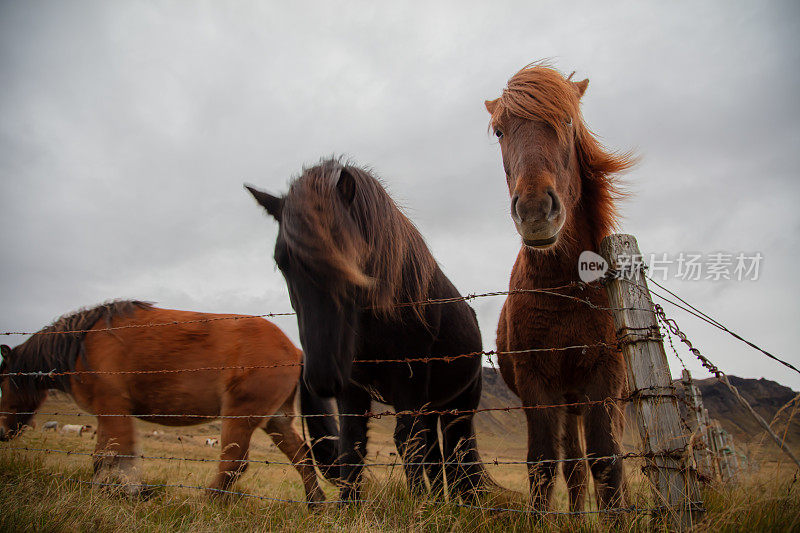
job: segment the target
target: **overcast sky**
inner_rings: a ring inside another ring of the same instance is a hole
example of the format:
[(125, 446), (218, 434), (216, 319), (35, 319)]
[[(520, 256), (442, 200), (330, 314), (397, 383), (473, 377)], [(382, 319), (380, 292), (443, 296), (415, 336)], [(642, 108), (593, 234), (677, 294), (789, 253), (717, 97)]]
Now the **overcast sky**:
[[(297, 3), (235, 2), (0, 2), (0, 237), (2, 241), (0, 331), (35, 331), (65, 312), (112, 298), (140, 298), (178, 309), (258, 314), (291, 310), (283, 279), (271, 257), (277, 228), (242, 188), (243, 181), (279, 193), (301, 168), (331, 154), (344, 155), (373, 168), (424, 235), (442, 267), (464, 294), (505, 289), (520, 241), (508, 214), (508, 200), (497, 142), (488, 133), (484, 99), (497, 97), (510, 76), (527, 63), (547, 57), (561, 71), (591, 80), (582, 104), (586, 121), (609, 148), (637, 150), (643, 161), (625, 178), (634, 196), (622, 205), (624, 232), (635, 234), (644, 253), (760, 253), (764, 256), (758, 281), (684, 281), (671, 276), (666, 285), (747, 338), (798, 365), (798, 305), (800, 122), (800, 5), (795, 2), (725, 2), (560, 2), (410, 2)], [(800, 390), (800, 376), (683, 313), (666, 306), (698, 348), (731, 375), (770, 378)], [(475, 301), (487, 349), (492, 349), (502, 296)], [(275, 320), (296, 341), (296, 325), (292, 317)], [(697, 378), (709, 375), (684, 351), (680, 351)], [(1, 341), (17, 345), (25, 338), (11, 335)], [(679, 374), (679, 362), (670, 356), (673, 374)]]

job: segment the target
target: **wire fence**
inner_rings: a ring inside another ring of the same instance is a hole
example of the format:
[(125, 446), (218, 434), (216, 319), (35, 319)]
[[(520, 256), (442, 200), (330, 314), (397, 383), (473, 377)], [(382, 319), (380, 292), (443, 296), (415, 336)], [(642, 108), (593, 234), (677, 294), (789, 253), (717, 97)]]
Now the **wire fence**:
[[(571, 409), (603, 405), (609, 408), (618, 408), (627, 402), (645, 397), (687, 402), (671, 387), (650, 387), (632, 391), (627, 396), (547, 405), (487, 407), (472, 409), (435, 409), (367, 411), (362, 413), (324, 413), (312, 414), (290, 413), (224, 414), (178, 413), (96, 413), (102, 417), (132, 417), (149, 419), (184, 418), (204, 420), (333, 417), (363, 417), (377, 419), (384, 417), (436, 415), (465, 415), (482, 413), (553, 409)], [(601, 341), (588, 344), (532, 348), (512, 351), (492, 350), (442, 356), (416, 355), (407, 358), (358, 360), (356, 364), (401, 364), (442, 362), (449, 363), (459, 359), (505, 355), (515, 356), (568, 351), (604, 349), (620, 350), (624, 345), (653, 340), (661, 341), (666, 335), (657, 330), (635, 331), (631, 328), (618, 332), (616, 342)], [(623, 311), (654, 311), (649, 308), (600, 306), (585, 295), (587, 290), (597, 288), (579, 281), (563, 285), (541, 289), (515, 289), (474, 294), (458, 297), (399, 303), (397, 307), (440, 305), (492, 296), (537, 294), (572, 300), (600, 312)], [(259, 365), (227, 365), (153, 369), (41, 371), (33, 372), (3, 372), (0, 377), (42, 377), (141, 374), (171, 374), (189, 372), (213, 372), (302, 366), (302, 362), (283, 362)], [(531, 461), (495, 459), (479, 462), (496, 466), (519, 465), (530, 469), (543, 464), (555, 464), (584, 461), (620, 461), (628, 459), (653, 459), (659, 457), (670, 457), (680, 460), (687, 470), (695, 468), (689, 459), (691, 448), (687, 446), (656, 452), (633, 452), (599, 456), (587, 456)], [(64, 331), (0, 332), (0, 335), (79, 335), (135, 328), (158, 328), (227, 320), (241, 320), (296, 315), (290, 312), (253, 315), (227, 315), (183, 321), (133, 324)], [(480, 506), (463, 503), (458, 506), (484, 511), (558, 515), (646, 513), (657, 514), (670, 511), (669, 506), (639, 507), (634, 506), (580, 511), (549, 511)], [(662, 307), (655, 304), (655, 314), (665, 332), (674, 353), (685, 369), (685, 364), (672, 342), (672, 335), (677, 336), (706, 369), (719, 378), (723, 373), (695, 348), (673, 320), (667, 317)], [(771, 358), (796, 371), (795, 367), (729, 330), (723, 325), (651, 279), (654, 284), (668, 292), (669, 296), (650, 291), (656, 296), (725, 331)], [(231, 462), (291, 466), (294, 462), (261, 460), (247, 458), (231, 459), (142, 454), (115, 454), (115, 457), (135, 460), (212, 463)], [(162, 484), (135, 483), (140, 487), (149, 489), (176, 488), (195, 490), (287, 503), (307, 503), (304, 501), (278, 498), (242, 492), (196, 486), (179, 483)], [(98, 453), (75, 451), (49, 447), (17, 446), (0, 446), (0, 450), (31, 453), (97, 457)], [(336, 466), (393, 467), (398, 465), (415, 466), (443, 465), (443, 462), (409, 462), (396, 460), (391, 462), (316, 464), (322, 468)], [(111, 487), (126, 487), (130, 484), (89, 481), (54, 473), (53, 477), (81, 484)], [(43, 412), (38, 415), (86, 417), (96, 415), (82, 412)], [(33, 415), (37, 412), (1, 411), (0, 415)], [(688, 502), (692, 509), (702, 511), (702, 502)], [(476, 462), (458, 462), (462, 465), (480, 464)], [(335, 500), (326, 504), (346, 503)], [(685, 430), (690, 431), (684, 420)]]

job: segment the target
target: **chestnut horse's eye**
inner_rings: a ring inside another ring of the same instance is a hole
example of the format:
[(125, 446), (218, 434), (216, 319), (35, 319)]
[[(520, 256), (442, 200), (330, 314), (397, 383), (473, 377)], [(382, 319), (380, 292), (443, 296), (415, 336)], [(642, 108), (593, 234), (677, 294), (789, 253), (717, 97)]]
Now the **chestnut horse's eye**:
[(494, 132), (496, 136), (499, 139), (503, 137), (503, 133), (501, 130), (497, 129), (496, 128)]

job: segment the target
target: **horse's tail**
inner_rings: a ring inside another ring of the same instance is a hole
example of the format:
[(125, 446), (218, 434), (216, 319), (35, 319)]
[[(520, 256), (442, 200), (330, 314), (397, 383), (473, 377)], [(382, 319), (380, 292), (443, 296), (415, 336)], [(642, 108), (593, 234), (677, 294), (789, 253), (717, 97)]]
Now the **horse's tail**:
[(341, 480), (338, 451), (339, 431), (329, 400), (317, 396), (312, 393), (301, 376), (299, 381), (300, 399), (300, 406), (303, 419), (308, 430), (312, 456), (317, 466), (325, 478), (332, 482), (337, 483)]

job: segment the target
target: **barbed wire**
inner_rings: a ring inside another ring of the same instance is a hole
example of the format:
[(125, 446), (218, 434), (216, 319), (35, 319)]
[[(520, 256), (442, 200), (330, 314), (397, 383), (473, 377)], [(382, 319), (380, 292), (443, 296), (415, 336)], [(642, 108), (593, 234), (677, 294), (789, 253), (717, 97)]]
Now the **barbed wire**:
[[(391, 306), (396, 308), (417, 306), (438, 305), (467, 301), (479, 298), (506, 295), (541, 294), (559, 297), (572, 300), (586, 305), (592, 309), (604, 311), (647, 310), (633, 307), (618, 307), (600, 306), (586, 299), (571, 295), (554, 292), (561, 289), (574, 288), (584, 290), (591, 285), (577, 281), (555, 287), (527, 289), (511, 289), (503, 291), (495, 291), (477, 294), (471, 293), (464, 296), (396, 303)], [(174, 321), (140, 324), (131, 324), (119, 326), (111, 326), (103, 328), (95, 328), (59, 331), (12, 331), (0, 332), (0, 336), (19, 335), (40, 335), (83, 334), (93, 332), (102, 332), (141, 328), (160, 327), (230, 320), (237, 320), (286, 316), (295, 316), (296, 312), (279, 312), (254, 315), (235, 314), (182, 321)]]
[(672, 291), (668, 289), (649, 276), (648, 279), (661, 289), (665, 291), (685, 305), (681, 305), (655, 292), (651, 291), (657, 297), (675, 306), (718, 329), (727, 333), (742, 342), (759, 351), (768, 357), (796, 372), (800, 373), (800, 369), (760, 347), (732, 331), (724, 325), (712, 317), (700, 310)]
[[(0, 377), (10, 377), (23, 376), (52, 378), (61, 376), (84, 375), (154, 374), (208, 371), (263, 369), (291, 367), (303, 367), (303, 361), (254, 365), (229, 365), (176, 369), (119, 370), (73, 370), (58, 372), (53, 371), (19, 372), (12, 372), (0, 373)], [(607, 348), (618, 349), (618, 345), (604, 342), (566, 346), (562, 347), (532, 348), (517, 350), (499, 350), (479, 351), (443, 356), (423, 356), (400, 359), (366, 359), (354, 360), (353, 363), (364, 364), (398, 363), (402, 364), (415, 363), (427, 363), (436, 361), (449, 362), (463, 358), (486, 357), (497, 355), (516, 355), (541, 352), (553, 352), (604, 347)]]
[[(571, 516), (593, 514), (624, 514), (628, 513), (641, 514), (659, 514), (667, 512), (674, 512), (675, 508), (663, 505), (655, 507), (643, 508), (635, 506), (623, 507), (576, 511), (538, 511), (527, 509), (521, 509), (490, 507), (479, 506), (471, 504), (455, 503), (456, 506), (481, 510), (499, 512), (506, 512), (563, 516)], [(685, 504), (691, 512), (698, 513), (706, 513), (707, 511), (704, 506), (703, 502), (687, 502)]]
[(122, 417), (148, 419), (167, 418), (178, 419), (183, 418), (212, 420), (223, 419), (313, 418), (336, 417), (360, 417), (378, 419), (383, 417), (400, 416), (448, 415), (458, 416), (468, 414), (476, 414), (486, 412), (508, 412), (518, 410), (539, 410), (555, 408), (565, 408), (606, 404), (631, 401), (629, 396), (624, 398), (608, 398), (601, 400), (529, 406), (510, 406), (468, 409), (427, 409), (392, 411), (388, 410), (375, 412), (369, 411), (362, 413), (319, 413), (311, 414), (291, 413), (228, 415), (221, 414), (217, 415), (186, 413), (105, 413), (94, 414), (77, 412), (1, 411), (0, 415), (27, 415), (87, 417)]
[[(174, 461), (212, 463), (226, 462), (239, 463), (251, 463), (278, 466), (293, 466), (298, 463), (282, 461), (261, 460), (248, 458), (238, 459), (203, 458), (172, 456), (150, 456), (142, 454), (129, 454), (113, 453), (109, 455), (108, 451), (94, 452), (86, 452), (48, 448), (36, 448), (25, 446), (0, 446), (0, 450), (9, 451), (24, 451), (51, 454), (73, 455), (90, 457), (110, 455), (115, 458), (131, 459)], [(493, 459), (481, 461), (456, 461), (451, 463), (462, 466), (485, 465), (501, 466), (506, 465), (525, 465), (530, 466), (543, 464), (564, 463), (587, 461), (609, 460), (613, 461), (640, 458), (650, 458), (663, 457), (682, 458), (687, 451), (683, 448), (675, 448), (654, 452), (631, 452), (601, 456), (586, 456), (574, 458), (563, 458), (532, 461), (524, 460), (505, 460)], [(348, 463), (336, 462), (332, 464), (313, 463), (316, 467), (325, 468), (343, 466), (386, 467), (399, 466), (434, 466), (450, 463), (446, 461), (423, 461), (419, 462), (396, 461), (392, 462), (381, 462)]]
[(715, 365), (695, 347), (684, 332), (680, 330), (676, 321), (667, 317), (662, 307), (658, 304), (654, 304), (655, 313), (661, 317), (670, 332), (677, 336), (689, 349), (692, 354), (695, 355), (704, 367), (710, 371), (717, 379), (721, 383), (730, 391), (738, 402), (745, 408), (786, 455), (790, 457), (796, 465), (800, 468), (800, 460), (794, 454), (791, 449), (787, 447), (784, 441), (777, 436), (766, 421), (753, 408), (750, 404), (730, 382), (727, 375)]
[(362, 417), (378, 419), (387, 416), (422, 416), (431, 414), (438, 415), (449, 415), (458, 416), (468, 414), (476, 414), (486, 412), (508, 412), (518, 410), (539, 410), (557, 408), (568, 408), (584, 406), (603, 405), (612, 406), (617, 403), (626, 403), (642, 397), (650, 391), (661, 391), (652, 396), (680, 399), (673, 387), (665, 387), (673, 393), (663, 393), (664, 386), (652, 386), (634, 390), (624, 397), (609, 397), (598, 400), (589, 400), (556, 404), (541, 404), (529, 406), (520, 405), (516, 406), (489, 407), (470, 409), (427, 409), (392, 411), (388, 410), (374, 412), (369, 410), (362, 413), (324, 413), (304, 414), (300, 413), (244, 414), (237, 415), (182, 413), (100, 413), (96, 414), (77, 412), (6, 411), (0, 411), (0, 415), (27, 415), (89, 417), (127, 417), (147, 419), (152, 418), (192, 418), (212, 420), (223, 419), (233, 419), (300, 418), (345, 417)]

